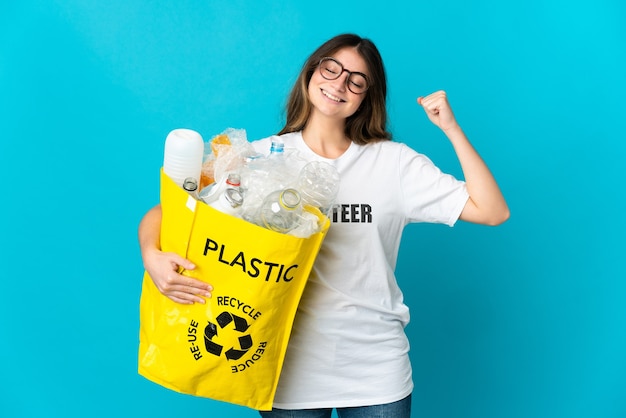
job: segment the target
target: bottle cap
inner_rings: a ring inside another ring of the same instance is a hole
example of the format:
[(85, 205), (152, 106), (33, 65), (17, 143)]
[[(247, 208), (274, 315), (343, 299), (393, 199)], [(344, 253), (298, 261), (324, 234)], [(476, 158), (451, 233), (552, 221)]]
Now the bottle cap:
[(284, 150), (284, 143), (282, 142), (276, 141), (272, 141), (271, 144), (270, 153), (282, 153)]

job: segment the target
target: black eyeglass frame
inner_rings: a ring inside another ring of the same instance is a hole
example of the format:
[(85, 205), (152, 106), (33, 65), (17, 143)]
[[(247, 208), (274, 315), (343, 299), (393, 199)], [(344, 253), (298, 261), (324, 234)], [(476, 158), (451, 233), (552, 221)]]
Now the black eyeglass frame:
[[(339, 62), (339, 61), (332, 57), (323, 57), (318, 64), (318, 69), (321, 75), (324, 79), (331, 80), (336, 80), (345, 72), (349, 73), (346, 79), (346, 86), (352, 93), (357, 94), (362, 94), (366, 93), (370, 86), (369, 80), (366, 74), (362, 73), (363, 72), (350, 71), (344, 68), (343, 64)], [(350, 79), (353, 74), (362, 76), (365, 81), (366, 85), (363, 91), (359, 92), (353, 91), (350, 85)], [(336, 77), (328, 77), (322, 69), (322, 63), (326, 61), (331, 61), (338, 65), (341, 70), (337, 73)]]

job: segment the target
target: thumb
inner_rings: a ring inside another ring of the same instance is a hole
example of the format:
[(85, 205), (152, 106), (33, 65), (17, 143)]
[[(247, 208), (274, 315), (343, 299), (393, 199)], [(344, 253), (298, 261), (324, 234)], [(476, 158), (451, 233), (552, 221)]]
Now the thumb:
[(195, 265), (190, 261), (189, 260), (182, 257), (175, 253), (172, 253), (172, 257), (171, 261), (175, 264), (182, 268), (186, 270), (191, 270), (195, 268)]
[(417, 98), (417, 103), (420, 105), (422, 105), (423, 97), (421, 97), (421, 96)]

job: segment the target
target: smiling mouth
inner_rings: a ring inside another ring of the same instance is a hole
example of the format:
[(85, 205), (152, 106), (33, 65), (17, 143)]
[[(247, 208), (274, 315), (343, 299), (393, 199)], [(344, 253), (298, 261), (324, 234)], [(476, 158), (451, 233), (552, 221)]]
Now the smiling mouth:
[(329, 93), (329, 92), (323, 89), (321, 89), (322, 94), (326, 97), (335, 102), (340, 103), (346, 101), (342, 99)]

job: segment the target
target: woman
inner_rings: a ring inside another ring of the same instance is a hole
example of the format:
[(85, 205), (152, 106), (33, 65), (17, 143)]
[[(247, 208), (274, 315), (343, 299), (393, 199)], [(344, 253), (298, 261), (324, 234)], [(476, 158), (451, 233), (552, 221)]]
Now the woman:
[[(431, 121), (442, 130), (452, 144), (462, 167), (465, 182), (441, 172), (428, 158), (399, 143), (393, 142), (386, 128), (386, 77), (380, 53), (371, 41), (352, 34), (344, 34), (333, 38), (318, 48), (307, 60), (289, 98), (286, 124), (280, 133), (287, 149), (294, 148), (306, 159), (329, 162), (337, 168), (341, 182), (331, 226), (317, 259), (299, 307), (278, 387), (273, 411), (260, 413), (264, 417), (330, 417), (334, 407), (340, 417), (409, 417), (412, 382), (408, 340), (404, 332), (410, 314), (395, 280), (394, 271), (403, 227), (411, 222), (430, 222), (452, 225), (458, 220), (496, 226), (509, 218), (508, 207), (494, 178), (457, 123), (444, 91), (440, 91), (417, 99)], [(162, 293), (179, 303), (204, 303), (204, 298), (211, 296), (212, 287), (208, 284), (176, 273), (177, 267), (194, 268), (190, 262), (175, 254), (161, 252), (158, 245), (161, 214), (158, 206), (149, 211), (140, 224), (139, 237), (145, 267)], [(268, 153), (271, 137), (252, 143), (258, 151)]]

